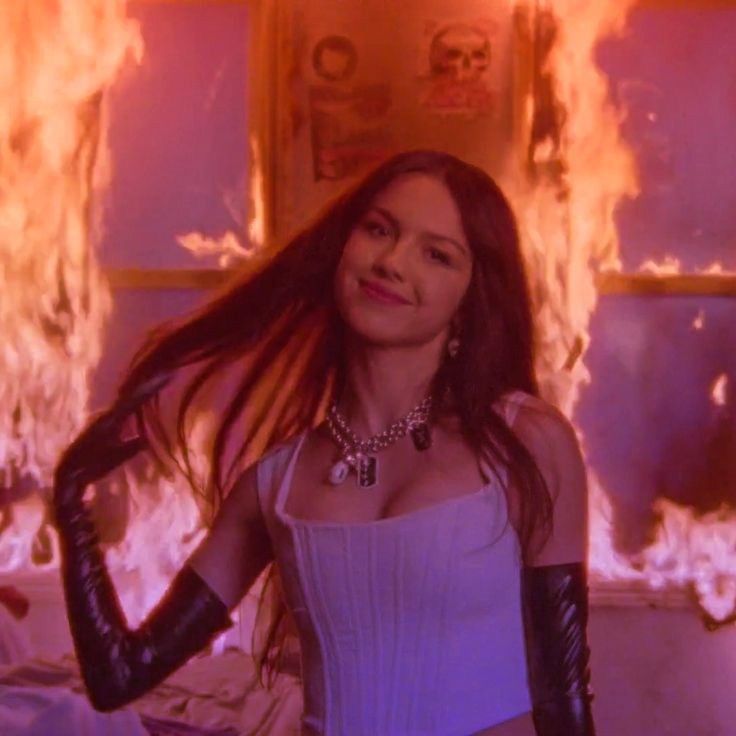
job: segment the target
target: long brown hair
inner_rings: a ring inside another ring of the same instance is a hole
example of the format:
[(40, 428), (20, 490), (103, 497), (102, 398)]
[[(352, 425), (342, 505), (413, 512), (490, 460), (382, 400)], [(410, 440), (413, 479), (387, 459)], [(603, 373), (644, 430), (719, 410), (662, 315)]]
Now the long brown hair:
[[(187, 432), (197, 402), (228, 373), (232, 379), (211, 447), (211, 463), (205, 491), (213, 498), (222, 500), (243, 468), (274, 446), (321, 422), (326, 405), (344, 386), (343, 326), (334, 301), (333, 280), (344, 245), (351, 231), (379, 192), (400, 175), (419, 172), (437, 177), (447, 186), (459, 209), (464, 230), (473, 253), (472, 277), (459, 311), (462, 337), (458, 355), (440, 366), (434, 380), (434, 395), (443, 398), (434, 411), (455, 413), (469, 446), (492, 468), (507, 468), (519, 512), (516, 526), (524, 554), (549, 535), (552, 509), (550, 494), (530, 453), (492, 408), (495, 402), (512, 389), (539, 394), (534, 372), (534, 340), (530, 298), (523, 265), (515, 219), (503, 192), (485, 172), (444, 152), (410, 151), (391, 157), (328, 206), (311, 223), (281, 247), (272, 249), (247, 266), (228, 288), (190, 316), (157, 329), (136, 356), (119, 390), (119, 400), (158, 376), (178, 374), (184, 367), (193, 370), (176, 404), (176, 441), (167, 435), (156, 395), (138, 413), (138, 426), (154, 447), (163, 448), (173, 457), (177, 449), (185, 473), (196, 488), (187, 446)], [(271, 679), (283, 654), (286, 635), (294, 628), (285, 606), (276, 563), (272, 561), (258, 606), (257, 622), (266, 610), (269, 621), (263, 642), (253, 648), (260, 680), (266, 668)]]

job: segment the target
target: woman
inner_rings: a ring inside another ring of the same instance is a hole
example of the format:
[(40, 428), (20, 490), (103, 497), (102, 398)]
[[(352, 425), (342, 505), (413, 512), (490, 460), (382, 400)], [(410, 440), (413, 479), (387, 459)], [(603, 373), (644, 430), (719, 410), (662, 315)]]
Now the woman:
[[(484, 172), (442, 152), (416, 151), (394, 156), (333, 204), (313, 224), (197, 314), (162, 333), (137, 356), (112, 408), (96, 419), (64, 455), (56, 472), (55, 505), (63, 552), (63, 577), (71, 627), (88, 692), (97, 709), (114, 709), (152, 688), (231, 623), (228, 614), (270, 562), (277, 562), (289, 611), (299, 631), (305, 704), (302, 734), (421, 734), (507, 736), (589, 736), (593, 734), (588, 673), (585, 473), (574, 430), (560, 413), (538, 397), (533, 365), (530, 306), (514, 219), (504, 195)], [(169, 446), (157, 411), (159, 391), (185, 365), (198, 368), (179, 406), (179, 443), (184, 451), (186, 417), (196, 397), (228, 368), (239, 367), (239, 384), (229, 400), (214, 445), (211, 484), (222, 491), (232, 485), (208, 534), (139, 630), (127, 630), (81, 497), (85, 486), (146, 447)], [(260, 441), (269, 451), (229, 482), (239, 461)], [(243, 439), (228, 472), (223, 472), (223, 455), (235, 435)], [(138, 437), (122, 439), (126, 418), (137, 416)]]

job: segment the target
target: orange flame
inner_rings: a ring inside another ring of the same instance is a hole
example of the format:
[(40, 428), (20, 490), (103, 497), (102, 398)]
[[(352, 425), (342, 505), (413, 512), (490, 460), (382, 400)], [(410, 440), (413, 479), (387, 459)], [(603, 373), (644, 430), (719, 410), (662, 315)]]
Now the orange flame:
[[(125, 0), (36, 1), (0, 5), (0, 23), (12, 41), (0, 47), (3, 104), (0, 108), (1, 184), (4, 195), (0, 203), (0, 271), (4, 278), (0, 317), (3, 339), (0, 349), (0, 480), (16, 489), (47, 487), (56, 457), (86, 419), (89, 374), (99, 361), (102, 333), (110, 305), (110, 295), (94, 256), (95, 231), (87, 218), (94, 192), (105, 184), (109, 175), (103, 95), (128, 57), (142, 58), (142, 43), (136, 25), (125, 17)], [(557, 20), (557, 34), (545, 66), (564, 117), (559, 141), (547, 136), (535, 141), (528, 160), (537, 171), (558, 172), (531, 180), (520, 167), (510, 170), (505, 183), (520, 216), (525, 253), (535, 282), (533, 290), (542, 340), (538, 367), (544, 394), (572, 417), (580, 387), (591, 379), (583, 358), (589, 339), (590, 318), (597, 304), (596, 271), (621, 268), (613, 212), (621, 199), (638, 191), (633, 155), (620, 136), (620, 115), (609, 102), (607, 81), (595, 64), (594, 51), (601, 38), (622, 29), (634, 1), (539, 0), (534, 6)], [(613, 550), (610, 501), (592, 472), (590, 567), (598, 580), (642, 581), (652, 588), (691, 585), (713, 617), (724, 618), (734, 609), (736, 588), (732, 575), (736, 530), (733, 518), (720, 512), (702, 517), (663, 500), (655, 508), (662, 520), (654, 542), (633, 559)], [(141, 479), (126, 471), (125, 484), (132, 502), (132, 516), (123, 542), (107, 554), (128, 614), (134, 622), (142, 617), (204, 533), (194, 498), (151, 470)], [(45, 507), (40, 497), (27, 492), (0, 526), (0, 570), (11, 570), (30, 565), (33, 542), (45, 522)], [(265, 223), (261, 153), (252, 139), (250, 245), (264, 242)], [(179, 240), (194, 253), (219, 254), (221, 267), (250, 254), (231, 233), (213, 242), (196, 233)], [(197, 457), (202, 458), (212, 417), (201, 414), (192, 435)], [(646, 262), (641, 268), (657, 273), (679, 273), (679, 261), (669, 258), (663, 263)], [(714, 403), (725, 402), (727, 383), (719, 378), (711, 389)], [(48, 530), (50, 566), (58, 559), (54, 536)], [(529, 117), (535, 110), (531, 97), (523, 107)], [(719, 263), (708, 270), (718, 274)]]
[(724, 373), (719, 375), (712, 384), (711, 391), (711, 398), (714, 405), (721, 407), (725, 406), (727, 403), (728, 375)]
[[(618, 238), (612, 213), (621, 198), (638, 192), (633, 155), (619, 135), (619, 115), (610, 107), (606, 80), (597, 68), (593, 53), (598, 42), (605, 36), (622, 29), (634, 1), (606, 0), (597, 4), (576, 0), (536, 3), (537, 7), (553, 12), (558, 22), (558, 34), (546, 68), (554, 80), (556, 96), (566, 115), (559, 145), (547, 140), (540, 141), (533, 158), (537, 166), (557, 157), (557, 169), (565, 172), (557, 182), (543, 181), (526, 190), (517, 185), (515, 192), (531, 272), (537, 279), (538, 318), (543, 339), (539, 370), (544, 393), (571, 417), (580, 386), (591, 379), (581, 359), (589, 339), (588, 326), (597, 298), (594, 283), (594, 270), (619, 269)], [(717, 621), (733, 615), (736, 604), (736, 582), (733, 577), (736, 542), (736, 515), (723, 509), (703, 516), (664, 499), (656, 500), (654, 511), (660, 520), (653, 543), (632, 557), (614, 549), (611, 502), (594, 472), (590, 471), (590, 565), (594, 581), (637, 582), (655, 590), (689, 587), (696, 594), (701, 606)], [(681, 262), (669, 255), (660, 261), (646, 260), (639, 270), (661, 275), (681, 273)], [(727, 376), (721, 375), (711, 387), (711, 399), (716, 406), (726, 405)], [(723, 272), (721, 264), (714, 263), (703, 272), (717, 274)], [(705, 318), (702, 310), (693, 323), (694, 329), (701, 329)]]
[[(2, 484), (9, 494), (29, 495), (28, 488), (47, 489), (57, 456), (84, 423), (89, 393), (88, 376), (100, 358), (102, 332), (110, 307), (110, 296), (93, 251), (98, 233), (90, 215), (95, 191), (105, 185), (109, 174), (105, 129), (104, 92), (128, 57), (140, 58), (141, 46), (136, 26), (126, 18), (121, 0), (80, 0), (61, 3), (42, 0), (33, 3), (15, 2), (0, 4), (0, 21), (5, 41), (0, 48), (0, 73), (2, 77), (0, 116), (0, 191), (0, 271), (4, 296), (0, 302), (0, 463)], [(27, 499), (22, 504), (3, 508), (4, 528), (0, 541), (0, 558), (5, 571), (29, 565), (30, 545), (18, 543), (21, 535), (32, 541), (46, 520), (35, 502)]]
[(197, 258), (217, 255), (219, 268), (228, 268), (252, 256), (265, 243), (265, 209), (264, 176), (259, 144), (255, 135), (251, 135), (250, 140), (251, 155), (249, 187), (250, 212), (247, 225), (248, 243), (244, 246), (236, 233), (228, 231), (218, 238), (211, 237), (199, 232), (185, 234), (177, 237), (177, 242)]
[[(593, 53), (600, 39), (622, 28), (633, 0), (588, 3), (577, 0), (564, 0), (553, 3), (536, 3), (537, 12), (548, 13), (556, 24), (556, 39), (547, 58), (544, 71), (553, 81), (555, 97), (564, 114), (564, 125), (557, 141), (550, 135), (534, 142), (531, 158), (538, 173), (532, 182), (521, 172), (513, 171), (507, 184), (519, 216), (527, 263), (533, 276), (540, 344), (538, 371), (544, 395), (571, 416), (580, 386), (591, 379), (581, 357), (589, 341), (588, 326), (597, 302), (595, 270), (619, 269), (618, 238), (612, 214), (620, 199), (637, 193), (637, 181), (633, 156), (619, 134), (620, 115), (609, 102), (607, 80), (595, 64)], [(533, 98), (523, 107), (530, 117), (535, 112)]]

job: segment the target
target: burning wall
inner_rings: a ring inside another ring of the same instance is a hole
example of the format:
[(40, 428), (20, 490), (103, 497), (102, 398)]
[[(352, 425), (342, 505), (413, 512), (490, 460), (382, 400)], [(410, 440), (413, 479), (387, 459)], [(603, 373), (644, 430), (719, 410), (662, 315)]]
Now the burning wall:
[(104, 93), (127, 59), (139, 57), (141, 50), (136, 27), (125, 18), (125, 2), (106, 0), (43, 1), (0, 4), (0, 21), (5, 41), (0, 49), (0, 162), (0, 271), (3, 280), (0, 307), (0, 405), (0, 491), (2, 495), (2, 531), (0, 537), (0, 570), (12, 570), (35, 562), (54, 563), (53, 538), (44, 526), (44, 498), (58, 454), (86, 419), (90, 373), (99, 362), (105, 321), (110, 308), (110, 295), (92, 247), (99, 234), (99, 219), (93, 198), (106, 183), (108, 171)]
[[(96, 264), (93, 195), (108, 179), (104, 96), (127, 58), (143, 58), (140, 32), (125, 16), (125, 2), (36, 3), (33, 10), (3, 10), (22, 47), (39, 51), (9, 55), (3, 64), (26, 83), (6, 85), (8, 124), (1, 130), (0, 141), (12, 165), (0, 169), (0, 178), (8, 177), (0, 210), (3, 236), (0, 245), (10, 297), (0, 304), (0, 323), (6, 331), (0, 380), (11, 410), (0, 414), (0, 448), (6, 488), (0, 549), (6, 570), (29, 565), (45, 510), (36, 491), (46, 486), (56, 454), (84, 419), (89, 406), (89, 377), (99, 360), (109, 304), (108, 290)], [(572, 416), (592, 376), (588, 357), (592, 321), (607, 274), (621, 268), (621, 253), (614, 215), (619, 202), (637, 190), (634, 156), (622, 136), (622, 111), (612, 104), (609, 85), (595, 58), (599, 40), (623, 28), (633, 3), (566, 2), (473, 3), (471, 16), (499, 14), (509, 20), (519, 50), (513, 78), (524, 92), (514, 100), (516, 118), (504, 135), (514, 142), (513, 154), (494, 164), (520, 215), (542, 337), (539, 369), (546, 394)], [(606, 492), (592, 472), (591, 564), (597, 580), (637, 582), (646, 587), (692, 586), (716, 619), (729, 615), (735, 597), (729, 576), (732, 520), (722, 515), (701, 518), (677, 504), (661, 505), (662, 529), (655, 543), (631, 556), (615, 548), (614, 517)], [(201, 533), (196, 505), (174, 485), (152, 475), (119, 480), (130, 493), (132, 514), (125, 540), (109, 557), (129, 586), (129, 610), (142, 614)], [(130, 246), (128, 267), (145, 258), (147, 268), (185, 264), (178, 249), (148, 251)], [(223, 237), (225, 217), (204, 247), (216, 256), (243, 257), (244, 236), (233, 245)], [(191, 299), (167, 291), (151, 298), (169, 300), (168, 312), (190, 307)], [(191, 237), (192, 224), (182, 222), (178, 233), (193, 250), (202, 252), (202, 240)], [(154, 565), (146, 551), (157, 545), (162, 527), (172, 534)], [(116, 292), (117, 303), (132, 312), (141, 292)], [(159, 282), (174, 287), (185, 283), (180, 272), (161, 272)], [(53, 564), (53, 535), (33, 561)], [(161, 217), (177, 217), (191, 207), (161, 208)], [(130, 578), (144, 568), (149, 580), (142, 586)], [(250, 186), (246, 181), (234, 194), (245, 200)], [(66, 35), (51, 33), (63, 15)], [(263, 233), (265, 219), (262, 212), (252, 232)], [(117, 230), (114, 242), (131, 240), (127, 231)], [(237, 132), (247, 146), (245, 119)], [(255, 183), (252, 189), (258, 204), (263, 186)], [(248, 224), (241, 218), (232, 229), (243, 232)], [(164, 516), (152, 524), (149, 515), (164, 510)], [(289, 107), (290, 122), (298, 121), (297, 109)], [(134, 197), (135, 175), (125, 196)], [(102, 373), (112, 368), (107, 352)], [(186, 12), (172, 3), (168, 12)], [(301, 123), (309, 130), (306, 108)], [(157, 212), (145, 214), (153, 223)]]

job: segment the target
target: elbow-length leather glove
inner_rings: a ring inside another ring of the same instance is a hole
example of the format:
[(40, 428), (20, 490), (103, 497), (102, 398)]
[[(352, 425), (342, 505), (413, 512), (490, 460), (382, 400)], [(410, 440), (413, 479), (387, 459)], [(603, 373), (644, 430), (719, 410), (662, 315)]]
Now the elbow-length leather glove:
[(586, 570), (583, 562), (524, 568), (522, 572), (522, 591), (529, 683), (533, 709), (533, 719), (538, 736), (596, 736), (591, 710), (592, 692), (590, 687), (589, 650), (586, 634), (588, 615), (588, 595)]
[(123, 440), (119, 436), (122, 425), (134, 406), (134, 400), (127, 405), (118, 405), (95, 419), (65, 452), (56, 470), (53, 497), (56, 523), (60, 536), (62, 579), (71, 631), (83, 679), (91, 702), (96, 709), (108, 712), (137, 698), (156, 685), (210, 642), (214, 635), (232, 625), (226, 606), (191, 567), (185, 565), (175, 577), (162, 599), (136, 630), (130, 630), (106, 566), (91, 516), (82, 499), (86, 486), (136, 454), (145, 445), (141, 439)]

